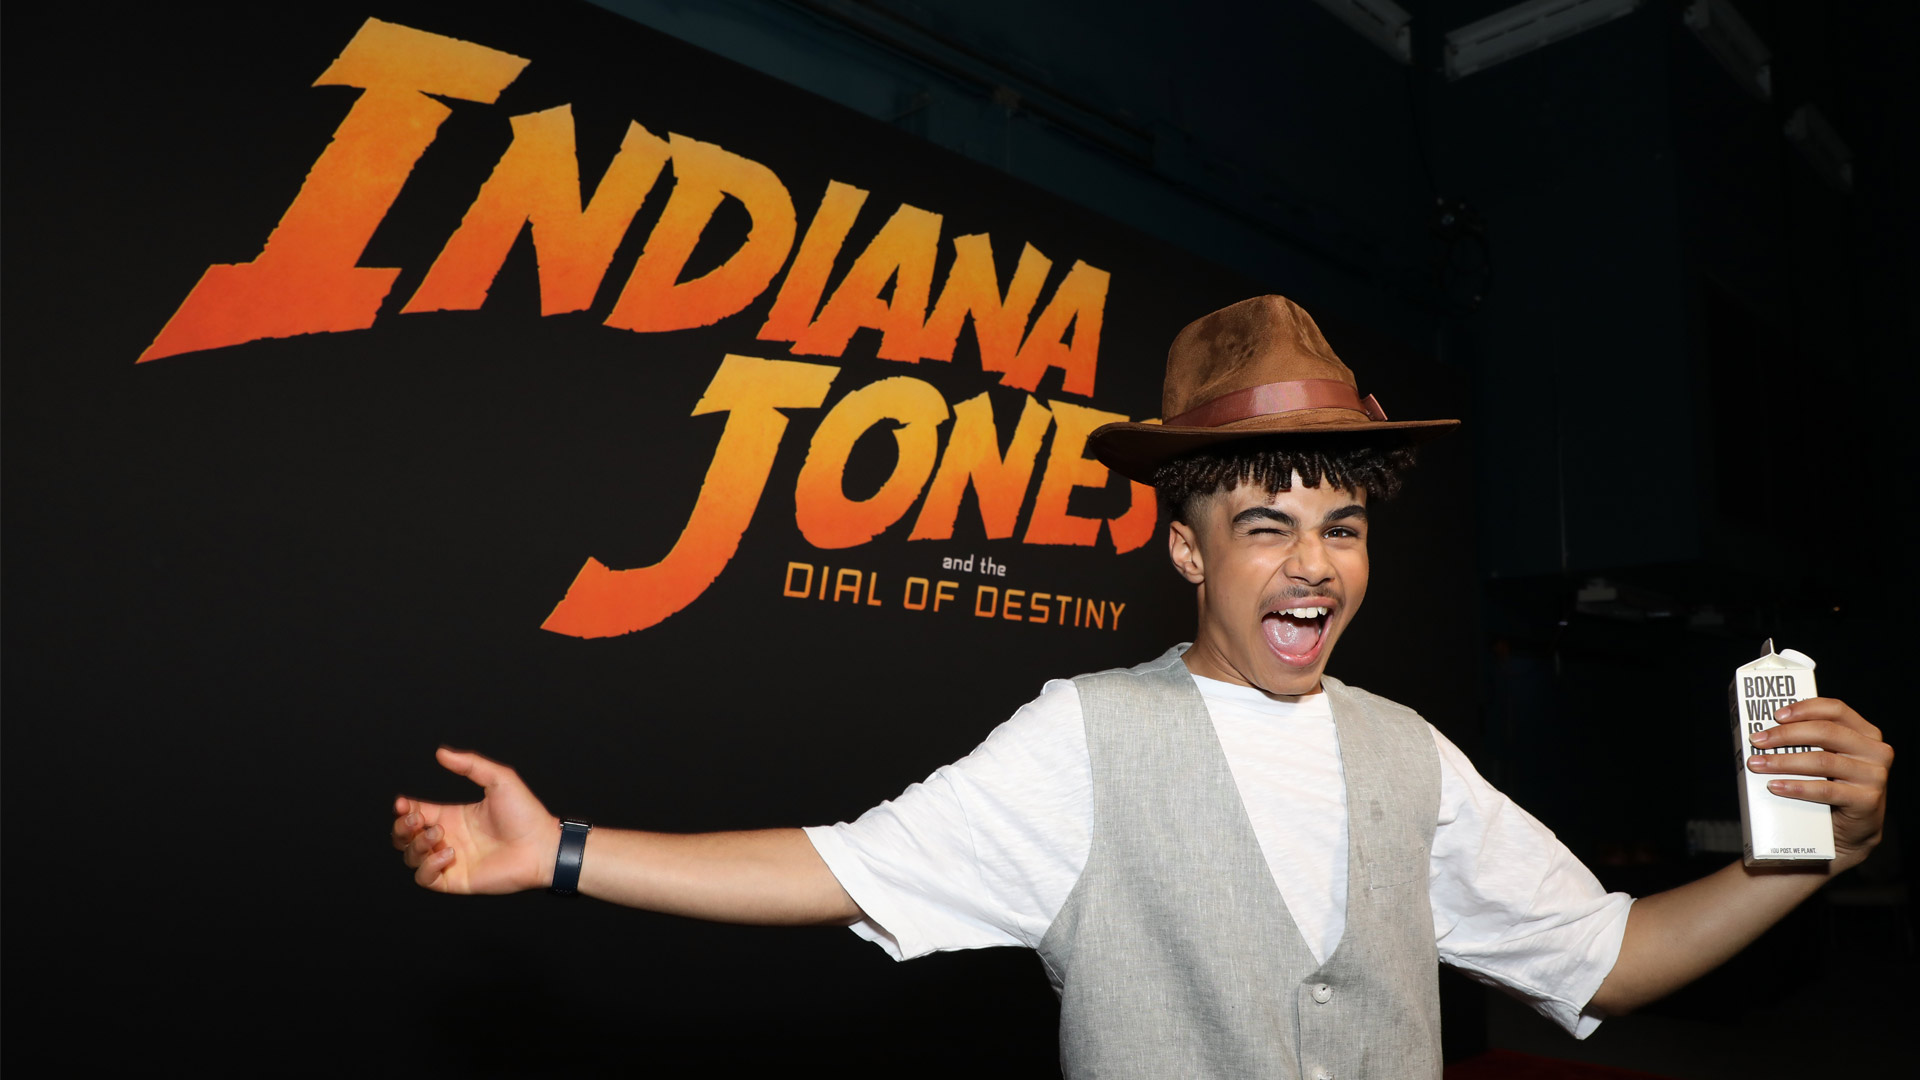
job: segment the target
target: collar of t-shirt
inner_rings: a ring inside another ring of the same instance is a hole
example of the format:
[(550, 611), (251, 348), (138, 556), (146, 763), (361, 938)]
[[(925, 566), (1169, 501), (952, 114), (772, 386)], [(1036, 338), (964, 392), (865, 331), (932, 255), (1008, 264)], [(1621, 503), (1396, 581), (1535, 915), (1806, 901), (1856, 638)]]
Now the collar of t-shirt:
[(1194, 675), (1255, 835), (1291, 915), (1316, 961), (1324, 963), (1337, 945), (1345, 926), (1348, 848), (1344, 778), (1329, 698), (1325, 691), (1293, 700), (1278, 699), (1257, 689)]
[(1318, 717), (1331, 717), (1330, 701), (1324, 690), (1292, 700), (1272, 696), (1256, 688), (1207, 678), (1190, 672), (1191, 677), (1204, 698), (1214, 699), (1240, 707), (1266, 713), (1278, 719)]

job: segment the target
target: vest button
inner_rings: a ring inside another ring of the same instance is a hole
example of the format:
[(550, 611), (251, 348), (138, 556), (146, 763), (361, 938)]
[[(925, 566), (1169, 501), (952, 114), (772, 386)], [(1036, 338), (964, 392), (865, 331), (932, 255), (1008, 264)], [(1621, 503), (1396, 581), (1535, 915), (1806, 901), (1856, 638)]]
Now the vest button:
[(1333, 994), (1332, 988), (1325, 984), (1318, 984), (1311, 988), (1311, 996), (1316, 1003), (1324, 1004), (1330, 1001)]

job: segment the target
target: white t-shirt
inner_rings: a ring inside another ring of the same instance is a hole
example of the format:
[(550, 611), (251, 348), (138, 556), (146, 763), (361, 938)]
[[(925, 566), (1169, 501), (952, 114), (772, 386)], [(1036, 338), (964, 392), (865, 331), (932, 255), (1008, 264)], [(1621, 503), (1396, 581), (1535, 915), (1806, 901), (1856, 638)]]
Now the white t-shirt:
[[(1038, 946), (1089, 858), (1092, 825), (1091, 770), (1077, 690), (1070, 680), (1054, 680), (969, 755), (849, 823), (805, 830), (816, 849), (867, 918), (852, 929), (900, 960), (939, 951), (1005, 945)], [(1441, 799), (1431, 859), (1430, 896), (1438, 954), (1443, 961), (1516, 994), (1580, 1038), (1600, 1022), (1582, 1010), (1617, 959), (1631, 898), (1605, 889), (1544, 826), (1484, 781), (1460, 751), (1435, 729), (1441, 774)], [(1330, 708), (1324, 693), (1286, 703), (1257, 690), (1195, 676), (1256, 834), (1290, 913), (1318, 962), (1331, 955), (1344, 929), (1347, 877), (1345, 786)]]

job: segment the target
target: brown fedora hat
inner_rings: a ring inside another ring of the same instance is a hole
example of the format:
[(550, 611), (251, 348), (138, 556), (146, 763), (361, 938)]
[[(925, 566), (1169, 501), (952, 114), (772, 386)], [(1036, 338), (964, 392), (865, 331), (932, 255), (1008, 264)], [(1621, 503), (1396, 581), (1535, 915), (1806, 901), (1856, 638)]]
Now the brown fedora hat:
[(1221, 442), (1271, 436), (1318, 441), (1321, 436), (1359, 436), (1367, 443), (1392, 446), (1412, 445), (1458, 427), (1459, 420), (1390, 421), (1371, 394), (1361, 397), (1353, 372), (1337, 358), (1309, 314), (1284, 296), (1269, 295), (1245, 300), (1199, 319), (1180, 331), (1169, 350), (1164, 383), (1161, 423), (1114, 423), (1097, 428), (1088, 439), (1094, 457), (1130, 479), (1149, 484), (1157, 467), (1173, 457)]

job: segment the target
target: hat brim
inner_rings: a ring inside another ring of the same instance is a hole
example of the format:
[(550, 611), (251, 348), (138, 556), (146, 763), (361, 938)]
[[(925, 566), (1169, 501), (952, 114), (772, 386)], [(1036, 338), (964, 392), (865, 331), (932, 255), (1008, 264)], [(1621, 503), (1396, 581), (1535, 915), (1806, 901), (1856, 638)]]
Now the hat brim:
[(1458, 419), (1414, 421), (1371, 421), (1344, 409), (1312, 409), (1279, 414), (1260, 415), (1213, 427), (1177, 427), (1133, 422), (1105, 424), (1090, 434), (1087, 446), (1097, 460), (1132, 480), (1151, 485), (1155, 470), (1162, 464), (1186, 453), (1224, 443), (1252, 439), (1275, 439), (1306, 448), (1317, 443), (1341, 443), (1392, 448), (1414, 446), (1460, 427)]

